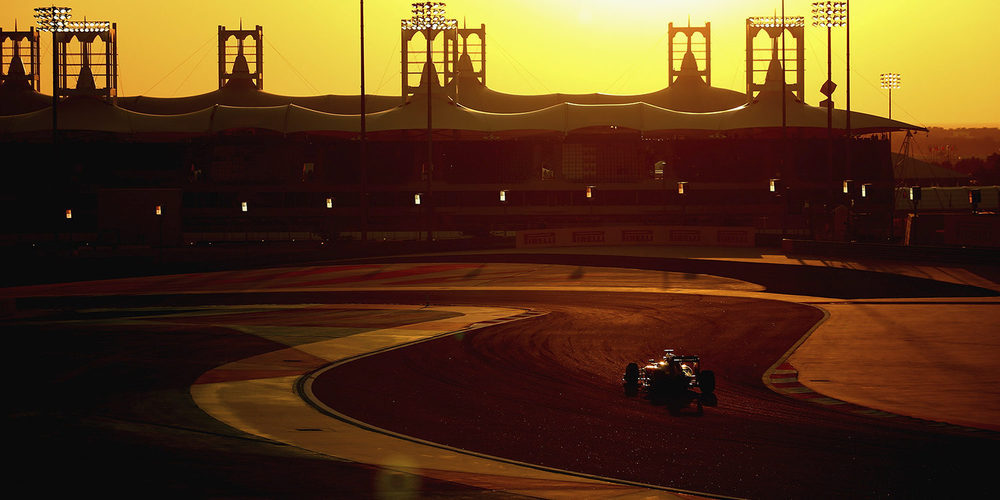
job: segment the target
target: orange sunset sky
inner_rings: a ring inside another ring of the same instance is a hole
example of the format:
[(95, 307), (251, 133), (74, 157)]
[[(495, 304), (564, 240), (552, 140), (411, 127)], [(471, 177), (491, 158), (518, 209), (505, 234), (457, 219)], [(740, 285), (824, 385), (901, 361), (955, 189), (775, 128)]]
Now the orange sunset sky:
[[(745, 18), (780, 13), (780, 1), (724, 0), (454, 0), (446, 2), (448, 15), (473, 27), (485, 22), (487, 37), (487, 83), (491, 88), (508, 93), (533, 94), (550, 92), (636, 94), (663, 88), (667, 82), (667, 23), (678, 25), (712, 23), (712, 84), (721, 87), (745, 91)], [(351, 94), (359, 93), (359, 1), (350, 0), (174, 0), (160, 3), (129, 0), (74, 0), (56, 4), (72, 8), (74, 20), (106, 20), (118, 23), (120, 95), (182, 96), (212, 91), (217, 85), (216, 26), (264, 26), (265, 91), (288, 95)], [(902, 88), (893, 91), (893, 118), (925, 126), (1000, 126), (1000, 99), (994, 90), (1000, 79), (998, 60), (1000, 3), (990, 0), (935, 1), (927, 0), (856, 0), (851, 3), (851, 109), (881, 115), (887, 114), (887, 93), (879, 88), (879, 73), (894, 72), (902, 74)], [(370, 0), (365, 3), (367, 93), (399, 95), (400, 20), (410, 16), (410, 1)], [(806, 101), (814, 105), (822, 99), (818, 89), (826, 78), (826, 29), (811, 26), (810, 1), (786, 0), (786, 15), (806, 16)], [(33, 25), (33, 8), (46, 5), (36, 1), (4, 0), (0, 6), (0, 28), (6, 30)], [(838, 109), (845, 105), (845, 29), (836, 28), (833, 37), (833, 73), (838, 89), (834, 97)], [(51, 37), (42, 33), (42, 91), (49, 92)]]

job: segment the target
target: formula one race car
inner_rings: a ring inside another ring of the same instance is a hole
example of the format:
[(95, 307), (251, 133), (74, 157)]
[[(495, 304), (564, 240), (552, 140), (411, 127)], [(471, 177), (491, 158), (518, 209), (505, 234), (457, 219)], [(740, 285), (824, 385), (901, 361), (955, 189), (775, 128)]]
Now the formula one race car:
[[(637, 396), (640, 391), (645, 392), (650, 401), (667, 403), (672, 412), (694, 400), (697, 404), (697, 408), (700, 414), (703, 403), (714, 407), (717, 401), (714, 395), (715, 385), (715, 374), (709, 370), (701, 370), (700, 356), (675, 354), (673, 349), (666, 349), (662, 359), (658, 361), (651, 359), (642, 367), (637, 363), (630, 363), (626, 366), (623, 379), (626, 396)], [(697, 388), (698, 392), (693, 391)]]

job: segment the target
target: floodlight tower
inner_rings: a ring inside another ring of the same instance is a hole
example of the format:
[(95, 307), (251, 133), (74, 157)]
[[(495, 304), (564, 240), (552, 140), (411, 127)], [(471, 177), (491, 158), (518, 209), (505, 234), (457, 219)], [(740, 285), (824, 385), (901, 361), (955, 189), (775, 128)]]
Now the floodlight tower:
[(845, 125), (847, 140), (847, 153), (846, 161), (847, 169), (849, 172), (851, 161), (850, 148), (851, 144), (850, 140), (852, 136), (851, 127), (851, 81), (850, 58), (850, 15), (849, 0), (845, 0), (844, 5), (845, 42), (845, 81), (846, 85), (845, 90), (846, 106)]
[(365, 43), (364, 0), (360, 0), (359, 13), (360, 55), (360, 144), (359, 157), (361, 181), (360, 203), (362, 212), (360, 237), (362, 242), (366, 242), (369, 215), (367, 171), (367, 102), (365, 81), (366, 77), (365, 64)]
[[(72, 21), (71, 8), (52, 6), (36, 8), (34, 15), (40, 31), (53, 33), (53, 64), (52, 115), (53, 139), (55, 143), (58, 130), (57, 116), (58, 100), (61, 94), (72, 94), (65, 89), (66, 67), (70, 66), (66, 58), (70, 55), (80, 55), (81, 76), (85, 70), (90, 75), (89, 45), (99, 35), (105, 42), (104, 69), (105, 89), (83, 89), (87, 93), (106, 93), (107, 97), (113, 98), (117, 90), (117, 56), (115, 24), (105, 21)], [(67, 54), (65, 45), (75, 37), (82, 44), (82, 51), (78, 54)]]
[(824, 1), (826, 2), (813, 2), (812, 7), (813, 26), (823, 27), (827, 28), (827, 40), (828, 78), (820, 90), (828, 98), (819, 105), (828, 107), (828, 127), (832, 136), (832, 116), (833, 104), (832, 95), (837, 85), (832, 80), (832, 28), (846, 26), (846, 11), (844, 2)]
[[(432, 198), (431, 184), (433, 172), (432, 113), (432, 94), (433, 84), (432, 77), (436, 79), (436, 71), (433, 66), (432, 47), (432, 42), (439, 32), (457, 29), (457, 20), (445, 18), (445, 2), (418, 2), (412, 4), (412, 17), (401, 21), (401, 30), (422, 31), (426, 41), (426, 59), (424, 71), (424, 79), (427, 89), (427, 127), (426, 132), (427, 142), (426, 179), (428, 199)], [(431, 216), (431, 210), (428, 206), (427, 215), (427, 240), (432, 241)]]
[[(900, 74), (896, 73), (882, 73), (880, 76), (880, 88), (888, 91), (888, 117), (891, 121), (892, 103), (892, 90), (900, 88), (901, 82)], [(908, 130), (901, 146), (901, 152), (900, 164), (910, 157), (910, 140), (912, 136), (911, 131)], [(892, 134), (890, 130), (889, 135), (890, 141), (890, 147)]]
[(57, 122), (58, 94), (59, 81), (58, 60), (59, 53), (56, 33), (65, 29), (72, 15), (71, 8), (51, 6), (49, 7), (40, 7), (34, 9), (34, 15), (40, 31), (53, 33), (53, 41), (52, 46), (53, 50), (52, 117), (53, 143), (55, 143), (58, 129)]
[(880, 76), (880, 85), (881, 89), (888, 90), (888, 117), (891, 121), (892, 103), (892, 90), (900, 88), (901, 80), (900, 74), (896, 73), (882, 73)]
[(828, 110), (827, 122), (828, 136), (828, 169), (829, 177), (833, 176), (833, 131), (832, 123), (834, 104), (832, 97), (837, 85), (832, 81), (832, 28), (846, 26), (846, 2), (825, 1), (823, 2), (812, 2), (812, 8), (813, 26), (825, 27), (827, 31), (827, 60), (828, 78), (821, 88), (821, 92), (828, 98), (821, 102), (819, 106), (826, 106)]

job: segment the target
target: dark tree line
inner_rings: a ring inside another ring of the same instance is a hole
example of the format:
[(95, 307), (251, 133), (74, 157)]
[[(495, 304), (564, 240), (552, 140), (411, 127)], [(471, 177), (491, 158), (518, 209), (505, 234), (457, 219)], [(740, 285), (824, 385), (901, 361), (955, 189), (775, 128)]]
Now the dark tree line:
[(959, 172), (971, 175), (972, 179), (972, 183), (980, 185), (1000, 185), (1000, 154), (994, 153), (984, 157), (974, 157), (962, 158), (950, 163), (946, 161), (937, 162), (939, 165)]

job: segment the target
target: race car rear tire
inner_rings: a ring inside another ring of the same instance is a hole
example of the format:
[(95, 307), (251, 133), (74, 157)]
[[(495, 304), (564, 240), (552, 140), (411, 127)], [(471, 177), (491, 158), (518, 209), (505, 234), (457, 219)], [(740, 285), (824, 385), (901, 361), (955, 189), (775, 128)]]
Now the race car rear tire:
[(633, 385), (638, 384), (639, 372), (639, 368), (637, 363), (629, 363), (626, 367), (623, 380), (626, 384)]
[(702, 393), (706, 394), (710, 394), (714, 392), (716, 384), (715, 376), (713, 371), (707, 370), (701, 372), (698, 377), (698, 385), (700, 388)]
[(637, 363), (629, 363), (626, 367), (623, 379), (626, 395), (635, 395), (638, 390), (639, 368)]

